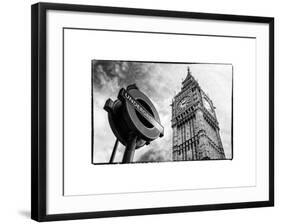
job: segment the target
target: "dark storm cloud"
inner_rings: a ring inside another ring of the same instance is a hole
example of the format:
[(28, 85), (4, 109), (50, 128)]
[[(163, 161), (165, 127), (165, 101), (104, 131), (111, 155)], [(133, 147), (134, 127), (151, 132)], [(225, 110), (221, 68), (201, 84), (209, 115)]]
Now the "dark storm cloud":
[(161, 140), (159, 141), (155, 141), (151, 143), (150, 147), (147, 147), (149, 148), (143, 150), (143, 152), (136, 161), (139, 162), (153, 162), (158, 161), (156, 162), (166, 161), (170, 161), (172, 157), (171, 156), (171, 152), (170, 148), (171, 142), (170, 143), (171, 136), (168, 134), (165, 138), (161, 138)]
[(148, 151), (141, 155), (137, 162), (158, 162), (169, 161), (168, 158), (170, 158), (168, 154), (169, 154), (169, 152), (165, 150), (161, 150), (156, 148), (150, 148)]
[(131, 84), (136, 83), (142, 86), (149, 76), (153, 70), (153, 64), (142, 63), (134, 62), (112, 61), (104, 60), (94, 60), (93, 63), (93, 68), (94, 76), (93, 81), (95, 87), (100, 89), (108, 82), (115, 80), (117, 85), (121, 87), (125, 87)]
[(154, 161), (161, 162), (166, 160), (166, 159), (163, 155), (158, 153), (159, 152), (152, 150), (154, 149), (150, 149), (142, 155), (139, 159), (138, 162), (156, 162)]

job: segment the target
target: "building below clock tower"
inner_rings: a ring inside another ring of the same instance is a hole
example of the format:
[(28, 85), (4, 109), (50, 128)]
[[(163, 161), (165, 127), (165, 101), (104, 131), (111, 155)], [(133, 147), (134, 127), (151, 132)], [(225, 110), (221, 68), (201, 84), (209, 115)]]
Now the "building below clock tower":
[(186, 78), (183, 80), (181, 90), (173, 99), (171, 106), (172, 106), (172, 128), (173, 132), (172, 155), (173, 161), (188, 160), (206, 160), (225, 159), (225, 156), (223, 147), (219, 132), (220, 128), (217, 119), (214, 106), (210, 98), (206, 95), (192, 75), (188, 66)]

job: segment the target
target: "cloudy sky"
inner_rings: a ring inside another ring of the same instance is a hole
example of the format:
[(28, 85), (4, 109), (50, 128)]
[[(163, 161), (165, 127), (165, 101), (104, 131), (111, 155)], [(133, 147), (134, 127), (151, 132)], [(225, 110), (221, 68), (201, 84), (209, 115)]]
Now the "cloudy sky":
[[(136, 83), (140, 90), (146, 94), (151, 100), (158, 111), (162, 125), (164, 126), (165, 134), (163, 138), (159, 138), (148, 145), (136, 150), (134, 158), (134, 162), (158, 161), (171, 161), (172, 136), (171, 121), (171, 106), (172, 98), (181, 90), (181, 82), (186, 77), (187, 69), (189, 65), (192, 74), (199, 83), (204, 92), (209, 95), (214, 104), (220, 128), (220, 133), (225, 153), (227, 158), (231, 158), (231, 121), (232, 73), (232, 66), (220, 64), (178, 64), (126, 62), (94, 60), (92, 62), (94, 105), (93, 103), (94, 119), (94, 163), (108, 162), (111, 154), (115, 139), (108, 122), (107, 113), (103, 108), (105, 101), (109, 98), (115, 100), (120, 89), (134, 83)], [(121, 162), (125, 146), (120, 143), (116, 155), (115, 162)]]

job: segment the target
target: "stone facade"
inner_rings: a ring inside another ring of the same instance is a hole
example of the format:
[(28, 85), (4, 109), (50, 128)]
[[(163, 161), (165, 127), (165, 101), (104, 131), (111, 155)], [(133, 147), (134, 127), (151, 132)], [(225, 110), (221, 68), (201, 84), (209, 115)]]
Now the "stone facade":
[(181, 91), (175, 96), (172, 102), (172, 119), (173, 139), (172, 152), (174, 161), (183, 160), (196, 160), (219, 159), (224, 159), (225, 156), (219, 132), (219, 124), (215, 113), (215, 109), (211, 100), (204, 92), (192, 75), (188, 67), (187, 75), (185, 79), (182, 83)]

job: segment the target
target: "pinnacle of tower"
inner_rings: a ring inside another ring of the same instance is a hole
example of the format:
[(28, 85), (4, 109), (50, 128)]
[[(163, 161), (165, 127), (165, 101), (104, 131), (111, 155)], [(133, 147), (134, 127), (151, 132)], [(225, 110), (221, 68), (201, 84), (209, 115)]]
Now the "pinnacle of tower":
[(187, 81), (193, 77), (189, 66), (187, 66), (187, 73), (186, 77), (182, 82), (183, 86), (186, 82), (187, 84)]
[(191, 67), (187, 66), (187, 76), (190, 76), (191, 74), (190, 68)]

